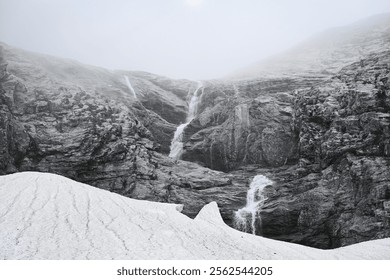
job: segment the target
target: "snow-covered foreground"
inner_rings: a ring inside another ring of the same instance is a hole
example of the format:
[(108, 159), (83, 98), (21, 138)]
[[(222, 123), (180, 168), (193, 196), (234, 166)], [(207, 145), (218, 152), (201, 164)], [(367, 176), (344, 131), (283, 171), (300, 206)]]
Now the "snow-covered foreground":
[(294, 244), (272, 240), (237, 231), (224, 224), (215, 203), (207, 204), (194, 220), (180, 213), (180, 205), (166, 204), (135, 200), (79, 183), (61, 176), (45, 173), (25, 172), (0, 177), (0, 259), (334, 259), (390, 259), (390, 239), (371, 241), (333, 250), (320, 250)]

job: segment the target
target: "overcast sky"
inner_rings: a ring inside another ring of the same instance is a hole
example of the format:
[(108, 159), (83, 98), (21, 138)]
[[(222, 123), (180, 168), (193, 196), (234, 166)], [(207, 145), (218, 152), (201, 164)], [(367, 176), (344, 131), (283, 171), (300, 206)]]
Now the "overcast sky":
[(0, 0), (0, 40), (11, 45), (34, 51), (75, 59), (85, 63), (101, 66), (112, 69), (142, 70), (177, 78), (204, 79), (221, 77), (270, 55), (283, 51), (310, 36), (327, 28), (348, 24), (371, 15), (390, 11), (390, 0), (384, 0), (57, 0)]

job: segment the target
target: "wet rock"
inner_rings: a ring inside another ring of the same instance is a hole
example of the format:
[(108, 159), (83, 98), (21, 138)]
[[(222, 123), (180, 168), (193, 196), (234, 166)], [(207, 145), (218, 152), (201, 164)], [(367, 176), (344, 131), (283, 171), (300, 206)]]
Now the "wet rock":
[(184, 134), (184, 150), (183, 159), (199, 163), (203, 165), (217, 170), (230, 171), (248, 164), (265, 164), (276, 167), (289, 163), (297, 162), (297, 138), (293, 126), (293, 106), (294, 100), (291, 91), (297, 88), (304, 88), (313, 84), (317, 80), (303, 79), (282, 79), (216, 83), (205, 83), (204, 91), (201, 97), (201, 102), (198, 115), (187, 127)]

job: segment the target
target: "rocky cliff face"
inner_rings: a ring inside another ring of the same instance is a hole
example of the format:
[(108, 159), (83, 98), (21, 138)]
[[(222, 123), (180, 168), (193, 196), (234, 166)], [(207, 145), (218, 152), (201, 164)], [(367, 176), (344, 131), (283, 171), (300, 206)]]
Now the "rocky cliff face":
[[(185, 203), (184, 213), (194, 217), (204, 204), (214, 200), (223, 205), (227, 198), (227, 194), (217, 195), (222, 187), (233, 188), (232, 177), (220, 172), (210, 170), (193, 163), (176, 162), (159, 153), (167, 149), (173, 136), (177, 124), (169, 122), (169, 115), (162, 115), (160, 106), (146, 108), (150, 97), (167, 108), (177, 103), (183, 104), (177, 109), (169, 109), (171, 114), (178, 112), (177, 122), (181, 121), (186, 103), (187, 93), (194, 83), (186, 81), (169, 81), (165, 78), (139, 73), (110, 72), (104, 69), (87, 66), (71, 61), (48, 57), (13, 49), (4, 45), (0, 52), (0, 174), (5, 174), (29, 170), (55, 173), (131, 197), (157, 201)], [(136, 93), (136, 98), (128, 89), (123, 78), (124, 74), (128, 76)], [(235, 200), (232, 195), (228, 200)]]
[(383, 52), (346, 67), (330, 80), (315, 87), (297, 93), (294, 108), (294, 121), (298, 134), (299, 164), (270, 174), (278, 183), (275, 188), (269, 188), (269, 197), (261, 213), (263, 225), (263, 235), (322, 248), (332, 248), (362, 241), (390, 236), (390, 156), (389, 149), (390, 133), (390, 52)]
[[(127, 93), (112, 85), (115, 81), (100, 69), (89, 71), (71, 64), (60, 64), (63, 68), (57, 69), (54, 61), (48, 62), (38, 57), (32, 57), (43, 62), (24, 60), (16, 54), (5, 49), (2, 56), (4, 61), (8, 62), (8, 71), (2, 79), (3, 112), (8, 118), (4, 118), (3, 132), (7, 141), (2, 147), (16, 146), (7, 154), (10, 160), (3, 162), (6, 166), (5, 170), (24, 170), (35, 168), (40, 171), (55, 172), (60, 171), (70, 177), (88, 176), (89, 171), (112, 173), (112, 177), (128, 167), (129, 162), (136, 162), (136, 155), (146, 154), (158, 148), (153, 142), (153, 135), (136, 117), (137, 106), (131, 106), (138, 101), (132, 99)], [(117, 161), (125, 165), (118, 169), (111, 165), (105, 166), (105, 163)], [(92, 86), (89, 75), (97, 75), (97, 84)], [(75, 83), (70, 83), (66, 80), (75, 78)], [(104, 77), (106, 81), (99, 79), (98, 75)], [(148, 173), (141, 176), (153, 176)], [(65, 75), (61, 80), (59, 75)]]
[[(23, 85), (28, 94), (34, 90), (40, 91), (42, 96), (48, 93), (54, 96), (63, 97), (65, 90), (73, 94), (84, 91), (88, 96), (80, 96), (85, 100), (91, 96), (100, 102), (104, 99), (111, 101), (111, 105), (117, 103), (133, 107), (132, 112), (138, 119), (150, 132), (154, 139), (158, 139), (160, 151), (168, 153), (171, 139), (178, 123), (185, 120), (187, 108), (186, 98), (189, 91), (196, 86), (195, 82), (184, 80), (173, 80), (163, 77), (147, 73), (122, 71), (110, 71), (97, 67), (84, 65), (78, 62), (29, 52), (7, 46), (2, 43), (4, 60), (6, 61), (8, 72), (17, 78), (14, 82), (20, 82), (19, 95), (23, 97)], [(128, 88), (126, 78), (130, 82), (135, 92)], [(71, 109), (74, 104), (70, 104), (67, 109)]]
[(389, 93), (389, 52), (382, 53), (373, 55), (366, 59), (346, 67), (328, 82), (311, 90), (300, 92), (296, 101), (295, 114), (297, 127), (300, 132), (299, 148), (303, 159), (326, 166), (334, 159), (348, 152), (363, 156), (389, 156), (389, 110), (390, 106)]
[(292, 93), (294, 89), (307, 87), (319, 81), (314, 79), (290, 79), (256, 80), (236, 82), (212, 83), (205, 83), (198, 115), (185, 130), (183, 159), (196, 162), (216, 170), (230, 171), (247, 164), (259, 164), (274, 167), (297, 161), (297, 136), (294, 130), (292, 112), (294, 100)]

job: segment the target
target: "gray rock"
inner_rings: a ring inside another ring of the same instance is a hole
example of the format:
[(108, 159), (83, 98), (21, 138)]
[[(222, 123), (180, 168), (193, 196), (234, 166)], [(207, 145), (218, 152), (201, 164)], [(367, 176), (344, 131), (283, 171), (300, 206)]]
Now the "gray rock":
[[(0, 174), (31, 170), (58, 174), (133, 198), (167, 202), (179, 202), (185, 204), (184, 213), (192, 217), (206, 204), (212, 201), (218, 201), (221, 206), (235, 198), (226, 191), (233, 190), (232, 176), (205, 168), (193, 163), (173, 160), (158, 152), (167, 152), (172, 137), (184, 109), (171, 110), (170, 114), (179, 114), (178, 119), (171, 124), (160, 111), (160, 107), (146, 109), (145, 101), (152, 95), (167, 106), (177, 107), (175, 102), (186, 105), (187, 94), (193, 89), (194, 83), (186, 81), (170, 81), (164, 78), (150, 74), (117, 72), (113, 73), (103, 69), (86, 66), (75, 62), (33, 54), (5, 46), (0, 53), (0, 61), (4, 65), (0, 80)], [(135, 101), (133, 95), (129, 93), (123, 80), (125, 74), (130, 76), (135, 90), (139, 95), (139, 99)]]
[(369, 240), (390, 236), (390, 214), (387, 207), (390, 195), (389, 117), (390, 91), (389, 92), (390, 52), (383, 52), (346, 67), (332, 79), (309, 90), (298, 92), (294, 110), (294, 121), (299, 136), (299, 164), (288, 169), (270, 175), (277, 183), (274, 189), (261, 212), (263, 224), (263, 235), (270, 237), (322, 248), (332, 248)]

